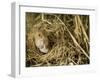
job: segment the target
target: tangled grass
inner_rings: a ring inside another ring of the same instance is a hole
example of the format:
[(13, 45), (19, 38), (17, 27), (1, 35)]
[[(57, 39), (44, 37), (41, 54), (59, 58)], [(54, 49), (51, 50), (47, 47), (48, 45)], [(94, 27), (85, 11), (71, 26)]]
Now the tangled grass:
[[(90, 41), (89, 36), (89, 16), (87, 15), (82, 15), (64, 14), (53, 14), (39, 13), (35, 13), (27, 12), (26, 15), (26, 67), (44, 66), (53, 66), (70, 65), (74, 65), (89, 64), (90, 62), (89, 44)], [(49, 42), (49, 46), (51, 47), (48, 53), (44, 54), (42, 54), (36, 46), (34, 40), (35, 28), (42, 28), (46, 32)]]

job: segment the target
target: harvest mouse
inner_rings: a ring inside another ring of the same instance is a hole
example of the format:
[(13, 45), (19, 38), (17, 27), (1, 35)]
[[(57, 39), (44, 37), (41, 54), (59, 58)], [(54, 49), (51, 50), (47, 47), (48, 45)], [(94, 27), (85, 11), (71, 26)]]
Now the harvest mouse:
[(34, 35), (36, 48), (37, 47), (41, 52), (46, 53), (49, 51), (48, 44), (49, 46), (47, 35), (42, 31), (44, 30), (36, 30), (35, 34)]

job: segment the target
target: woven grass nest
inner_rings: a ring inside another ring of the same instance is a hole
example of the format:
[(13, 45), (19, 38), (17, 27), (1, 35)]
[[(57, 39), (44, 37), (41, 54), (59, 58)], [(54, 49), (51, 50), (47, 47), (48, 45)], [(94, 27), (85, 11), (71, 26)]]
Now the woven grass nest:
[[(89, 64), (90, 62), (89, 55), (90, 57), (89, 48), (89, 16), (87, 15), (77, 15), (59, 14), (55, 14), (33, 13), (28, 12), (27, 14), (26, 12), (26, 67), (46, 66), (53, 66), (70, 65), (74, 65)], [(48, 52), (49, 53), (44, 54), (37, 48), (34, 40), (35, 28), (44, 30), (46, 34), (49, 41), (49, 44), (50, 48)]]

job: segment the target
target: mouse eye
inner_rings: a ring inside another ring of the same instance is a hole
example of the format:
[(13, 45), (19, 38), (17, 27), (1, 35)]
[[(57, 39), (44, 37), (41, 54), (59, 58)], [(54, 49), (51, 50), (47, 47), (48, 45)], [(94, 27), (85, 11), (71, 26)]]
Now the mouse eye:
[(38, 34), (39, 37), (42, 38), (42, 34)]
[(39, 33), (38, 36), (41, 36)]

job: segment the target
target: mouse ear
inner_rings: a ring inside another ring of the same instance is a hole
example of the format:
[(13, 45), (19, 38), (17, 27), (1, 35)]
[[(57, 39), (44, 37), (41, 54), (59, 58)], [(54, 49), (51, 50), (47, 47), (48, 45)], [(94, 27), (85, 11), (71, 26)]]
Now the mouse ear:
[(34, 32), (42, 29), (42, 23), (38, 23), (38, 24), (33, 25), (33, 30)]

